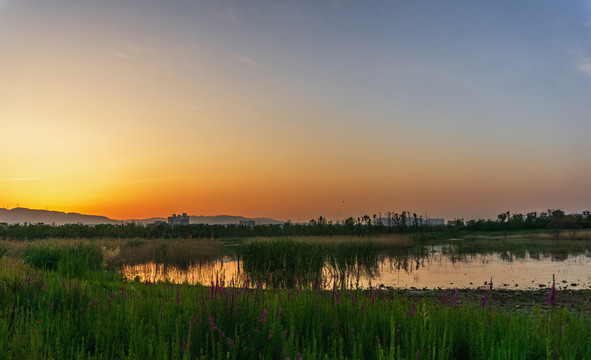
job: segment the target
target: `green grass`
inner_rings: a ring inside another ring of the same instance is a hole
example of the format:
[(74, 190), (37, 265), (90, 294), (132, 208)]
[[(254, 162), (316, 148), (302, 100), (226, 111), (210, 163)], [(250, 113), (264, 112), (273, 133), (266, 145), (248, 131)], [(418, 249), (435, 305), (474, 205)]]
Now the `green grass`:
[[(89, 242), (74, 243), (42, 242), (8, 248), (0, 259), (0, 359), (296, 359), (300, 356), (304, 359), (591, 359), (591, 316), (587, 313), (579, 313), (549, 306), (535, 306), (533, 311), (510, 312), (498, 309), (491, 300), (485, 304), (444, 300), (415, 302), (405, 296), (373, 290), (361, 290), (350, 284), (313, 282), (312, 287), (277, 289), (245, 286), (246, 279), (214, 279), (211, 286), (163, 283), (127, 282), (116, 273), (103, 270), (104, 262), (95, 253), (101, 247)], [(356, 264), (366, 257), (373, 261), (371, 243), (342, 245), (330, 242), (304, 243), (286, 239), (262, 244), (256, 241), (246, 248), (258, 262), (268, 265), (281, 258), (279, 270), (271, 266), (272, 279), (281, 278), (281, 274), (303, 271), (306, 264), (324, 261), (326, 257), (335, 256), (334, 270), (349, 269), (354, 254)], [(124, 246), (141, 247), (145, 245), (138, 242)]]
[(416, 359), (418, 353), (421, 359), (591, 359), (591, 323), (590, 318), (559, 309), (545, 310), (539, 307), (533, 313), (509, 313), (501, 311), (490, 305), (468, 304), (457, 307), (452, 304), (429, 302), (414, 303), (403, 296), (391, 297), (386, 293), (372, 291), (328, 289), (288, 290), (269, 290), (229, 287), (220, 280), (212, 287), (183, 285), (128, 283), (114, 277), (67, 278), (50, 271), (34, 271), (30, 276), (5, 279), (0, 284), (0, 358), (44, 359), (48, 358), (139, 359), (238, 359), (297, 359), (300, 354), (305, 359)]
[(76, 245), (62, 246), (55, 244), (38, 243), (30, 246), (26, 249), (24, 259), (26, 263), (40, 269), (57, 270), (62, 274), (68, 276), (77, 276), (82, 274), (89, 270), (96, 270), (101, 268), (103, 261), (103, 255), (101, 249), (97, 246), (93, 244), (76, 243)]

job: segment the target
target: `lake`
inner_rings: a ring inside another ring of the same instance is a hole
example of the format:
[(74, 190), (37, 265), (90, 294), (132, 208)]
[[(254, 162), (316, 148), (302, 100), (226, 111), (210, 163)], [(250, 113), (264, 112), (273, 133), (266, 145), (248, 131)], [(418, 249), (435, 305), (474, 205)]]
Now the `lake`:
[[(555, 274), (557, 289), (591, 289), (591, 254), (589, 242), (523, 241), (516, 243), (497, 240), (475, 242), (471, 240), (459, 240), (404, 249), (382, 250), (376, 254), (375, 261), (368, 265), (350, 268), (340, 274), (326, 265), (322, 270), (322, 275), (318, 282), (330, 287), (337, 276), (349, 287), (358, 285), (363, 288), (380, 286), (398, 289), (421, 289), (486, 288), (492, 277), (494, 288), (522, 290), (538, 289), (550, 286)], [(129, 280), (139, 277), (139, 281), (169, 281), (177, 283), (201, 284), (208, 285), (223, 278), (227, 287), (231, 282), (243, 284), (247, 278), (253, 279), (253, 275), (244, 271), (244, 264), (234, 257), (227, 255), (213, 261), (203, 261), (184, 268), (150, 262), (142, 264), (122, 266), (121, 273)]]

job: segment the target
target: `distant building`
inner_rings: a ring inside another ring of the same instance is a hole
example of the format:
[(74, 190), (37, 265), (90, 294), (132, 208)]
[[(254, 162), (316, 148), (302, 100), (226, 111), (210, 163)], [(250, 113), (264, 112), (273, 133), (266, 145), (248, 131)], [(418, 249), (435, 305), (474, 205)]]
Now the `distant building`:
[[(437, 226), (441, 226), (445, 225), (445, 220), (442, 218), (424, 218), (420, 217), (416, 219), (417, 221), (417, 225)], [(391, 218), (382, 218), (376, 218), (376, 223), (386, 226), (394, 226), (394, 220)], [(414, 217), (406, 217), (406, 226), (410, 226), (414, 225)]]
[(148, 223), (147, 226), (157, 226), (163, 224), (167, 224), (167, 221), (163, 221), (157, 220), (152, 223)]
[(189, 225), (189, 217), (186, 212), (181, 215), (174, 214), (170, 217), (168, 217), (168, 224), (173, 226), (176, 225)]
[(249, 226), (254, 227), (255, 225), (255, 221), (253, 220), (240, 220), (239, 225), (244, 226)]
[(426, 219), (425, 222), (426, 225), (437, 226), (441, 226), (445, 225), (445, 219), (441, 218), (429, 218), (431, 219)]

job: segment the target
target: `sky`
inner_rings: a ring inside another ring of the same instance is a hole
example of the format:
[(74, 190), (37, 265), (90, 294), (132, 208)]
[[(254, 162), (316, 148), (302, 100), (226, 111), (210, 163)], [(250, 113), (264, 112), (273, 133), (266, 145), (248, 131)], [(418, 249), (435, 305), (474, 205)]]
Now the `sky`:
[(103, 215), (118, 219), (143, 218), (186, 212), (193, 215), (226, 214), (303, 221), (322, 216), (332, 220), (406, 210), (430, 217), (475, 219), (494, 218), (502, 211), (524, 212), (558, 208), (571, 213), (591, 209), (591, 6), (591, 0), (555, 1), (362, 1), (0, 0), (0, 208), (23, 207)]

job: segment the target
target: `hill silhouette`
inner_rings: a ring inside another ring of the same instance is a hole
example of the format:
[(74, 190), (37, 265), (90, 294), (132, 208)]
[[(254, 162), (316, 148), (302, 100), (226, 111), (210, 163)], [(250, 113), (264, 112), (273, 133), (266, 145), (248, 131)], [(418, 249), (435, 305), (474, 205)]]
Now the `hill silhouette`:
[[(86, 225), (105, 224), (120, 224), (123, 222), (134, 222), (146, 224), (153, 223), (157, 221), (167, 221), (167, 218), (161, 217), (157, 217), (145, 219), (127, 219), (123, 220), (111, 219), (105, 216), (83, 214), (71, 212), (68, 213), (56, 211), (31, 209), (19, 207), (11, 209), (0, 208), (0, 222), (11, 224), (20, 223), (40, 223), (60, 225), (81, 223)], [(214, 216), (190, 216), (190, 224), (237, 224), (243, 220), (254, 220), (257, 225), (277, 224), (281, 224), (284, 222), (274, 219), (261, 217), (253, 218), (248, 218), (240, 216), (226, 215), (218, 215)]]

